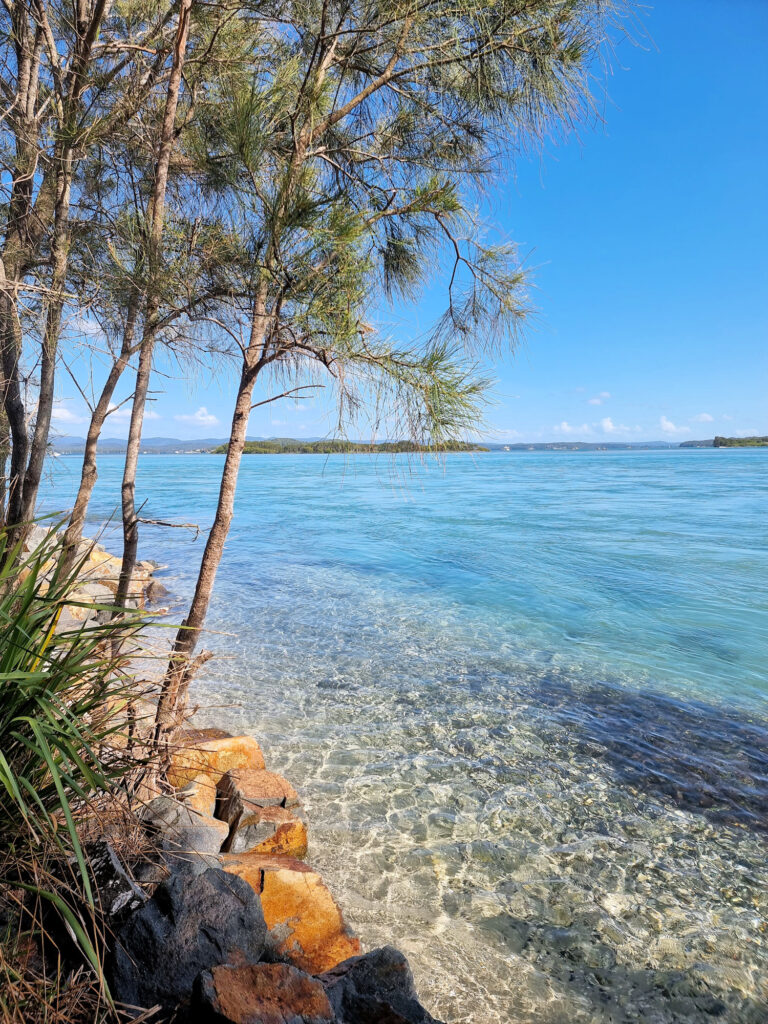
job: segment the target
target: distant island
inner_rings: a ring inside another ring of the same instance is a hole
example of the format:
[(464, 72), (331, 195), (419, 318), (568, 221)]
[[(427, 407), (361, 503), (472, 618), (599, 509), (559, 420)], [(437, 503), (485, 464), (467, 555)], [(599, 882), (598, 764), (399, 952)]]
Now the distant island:
[(758, 436), (731, 438), (716, 436), (713, 441), (713, 447), (768, 447), (768, 436)]
[[(276, 439), (272, 440), (247, 441), (245, 445), (244, 454), (319, 454), (380, 453), (393, 454), (400, 453), (457, 452), (486, 452), (490, 450), (480, 445), (461, 442), (447, 442), (433, 448), (405, 441), (393, 442), (371, 443), (336, 440), (306, 442), (293, 439)], [(222, 444), (212, 450), (212, 454), (226, 454), (227, 444)]]

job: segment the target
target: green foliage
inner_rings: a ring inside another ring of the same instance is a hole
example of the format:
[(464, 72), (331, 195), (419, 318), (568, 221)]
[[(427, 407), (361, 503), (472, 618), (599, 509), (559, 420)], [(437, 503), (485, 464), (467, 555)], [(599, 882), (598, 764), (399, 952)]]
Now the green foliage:
[(738, 437), (740, 438), (716, 436), (713, 442), (713, 447), (761, 447), (768, 446), (768, 437), (764, 436)]
[[(369, 444), (336, 439), (316, 442), (308, 442), (292, 439), (279, 439), (275, 440), (245, 442), (244, 454), (351, 454), (355, 453), (372, 454), (426, 453), (435, 451), (444, 453), (457, 452), (484, 452), (490, 450), (484, 447), (458, 441), (446, 442), (438, 448), (431, 449), (410, 441), (370, 443)], [(213, 449), (213, 454), (225, 454), (227, 449), (226, 444)]]
[[(0, 529), (0, 557), (5, 567), (0, 572), (0, 852), (0, 883), (25, 890), (51, 905), (65, 922), (93, 968), (99, 971), (99, 958), (87, 920), (94, 907), (87, 862), (79, 836), (79, 823), (95, 798), (107, 792), (137, 764), (119, 755), (114, 742), (121, 726), (114, 721), (113, 703), (127, 694), (110, 641), (126, 630), (129, 635), (140, 627), (137, 620), (58, 629), (64, 608), (90, 604), (76, 593), (82, 562), (67, 570), (60, 568), (61, 541), (51, 533), (27, 555), (17, 551), (7, 558), (8, 533)], [(47, 870), (52, 861), (60, 866), (56, 882)]]

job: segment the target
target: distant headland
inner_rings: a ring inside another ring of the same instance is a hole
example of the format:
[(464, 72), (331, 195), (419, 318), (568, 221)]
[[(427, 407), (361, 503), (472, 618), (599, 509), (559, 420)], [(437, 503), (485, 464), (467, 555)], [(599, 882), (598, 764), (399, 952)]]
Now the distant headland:
[(768, 446), (768, 436), (731, 437), (715, 436), (714, 439), (698, 441), (685, 441), (680, 444), (680, 448), (700, 448), (709, 447), (722, 448), (745, 447), (763, 447)]

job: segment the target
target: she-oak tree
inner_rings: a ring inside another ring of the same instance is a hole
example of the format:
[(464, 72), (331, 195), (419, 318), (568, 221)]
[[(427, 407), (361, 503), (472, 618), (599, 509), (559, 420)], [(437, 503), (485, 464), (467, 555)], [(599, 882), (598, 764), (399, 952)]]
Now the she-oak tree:
[[(96, 447), (120, 377), (138, 355), (122, 506), (126, 556), (117, 602), (123, 602), (138, 543), (139, 517), (133, 500), (143, 417), (157, 345), (204, 344), (236, 360), (238, 384), (215, 518), (206, 542), (192, 604), (176, 637), (158, 707), (155, 739), (166, 744), (184, 703), (233, 510), (237, 476), (256, 387), (265, 386), (263, 402), (321, 384), (335, 391), (342, 428), (363, 413), (384, 433), (431, 446), (459, 437), (477, 424), (489, 385), (482, 372), (483, 356), (513, 347), (527, 311), (524, 275), (512, 245), (487, 245), (477, 214), (483, 190), (513, 153), (571, 126), (591, 109), (590, 78), (622, 10), (620, 0), (345, 0), (224, 0), (207, 5), (198, 0), (75, 0), (74, 9), (60, 0), (3, 0), (0, 16), (3, 231), (0, 249), (0, 390), (10, 437), (9, 471), (4, 483), (4, 519), (22, 531), (34, 508), (50, 426), (66, 316), (93, 309), (112, 326), (107, 378), (93, 407), (79, 494), (66, 536), (70, 557), (79, 542), (96, 474)], [(425, 337), (396, 343), (381, 330), (381, 309), (438, 283), (445, 287), (445, 311)], [(0, 418), (0, 460), (7, 456)]]

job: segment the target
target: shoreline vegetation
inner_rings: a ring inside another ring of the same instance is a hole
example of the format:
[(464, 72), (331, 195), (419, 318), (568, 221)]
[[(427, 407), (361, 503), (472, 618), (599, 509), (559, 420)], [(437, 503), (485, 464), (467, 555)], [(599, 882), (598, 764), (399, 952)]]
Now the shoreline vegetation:
[[(491, 449), (478, 444), (459, 442), (445, 442), (436, 446), (429, 446), (407, 441), (393, 442), (369, 443), (335, 440), (308, 442), (290, 439), (286, 440), (245, 442), (243, 454), (340, 454), (362, 453), (366, 454), (435, 453), (466, 453), (487, 452)], [(227, 454), (228, 445), (221, 445), (211, 450), (211, 454)]]
[[(265, 1020), (311, 1021), (315, 1024), (356, 1024), (360, 1020), (396, 1019), (403, 1024), (440, 1024), (419, 1004), (407, 958), (391, 945), (363, 953), (330, 890), (308, 863), (308, 826), (296, 788), (268, 768), (255, 738), (196, 726), (188, 714), (180, 720), (160, 776), (153, 739), (168, 643), (156, 634), (169, 594), (154, 576), (157, 563), (137, 563), (121, 618), (112, 617), (123, 564), (95, 541), (81, 540), (74, 566), (63, 566), (64, 536), (39, 524), (29, 530), (17, 567), (0, 576), (0, 612), (5, 626), (0, 646), (0, 684), (15, 679), (18, 693), (0, 707), (0, 784), (12, 799), (0, 798), (0, 1021), (195, 1021), (201, 1024), (245, 1024)], [(0, 555), (9, 536), (0, 529)]]
[(727, 437), (716, 436), (713, 441), (713, 446), (717, 448), (752, 447), (768, 447), (768, 436), (756, 436), (731, 438)]

